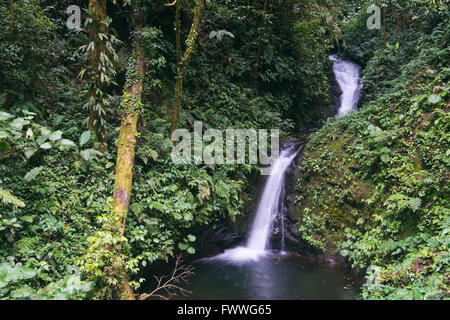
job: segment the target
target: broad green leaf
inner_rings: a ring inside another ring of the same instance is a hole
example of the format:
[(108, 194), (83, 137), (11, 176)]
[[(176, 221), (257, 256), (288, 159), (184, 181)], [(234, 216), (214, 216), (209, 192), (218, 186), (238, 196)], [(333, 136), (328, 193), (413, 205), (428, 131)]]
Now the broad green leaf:
[(27, 132), (26, 133), (26, 138), (29, 139), (27, 138), (32, 138), (34, 134), (31, 128), (28, 128)]
[(40, 135), (36, 140), (36, 141), (39, 145), (44, 144), (47, 139), (48, 139), (48, 135)]
[(60, 115), (56, 116), (53, 122), (53, 125), (56, 126), (57, 126), (61, 123), (64, 118), (64, 116), (63, 115)]
[(103, 154), (97, 150), (93, 149), (86, 149), (81, 151), (81, 155), (85, 161), (89, 162), (94, 159), (95, 156), (100, 156)]
[(40, 147), (41, 148), (46, 150), (51, 149), (52, 146), (50, 142), (48, 142), (41, 144)]
[(24, 286), (19, 288), (11, 292), (11, 296), (12, 298), (21, 299), (30, 297), (36, 293), (36, 291), (30, 287), (26, 285)]
[(34, 154), (37, 150), (36, 148), (27, 148), (25, 149), (24, 150), (24, 154), (26, 158), (26, 159), (30, 159)]
[(42, 166), (34, 168), (27, 173), (24, 177), (24, 178), (26, 181), (30, 181), (36, 177), (42, 170), (45, 167)]
[(36, 271), (27, 267), (22, 266), (20, 269), (20, 271), (22, 274), (22, 279), (30, 279), (36, 276)]
[(89, 150), (90, 149), (85, 149), (87, 150), (82, 150), (81, 153), (82, 158), (86, 161), (89, 162), (91, 158), (91, 154)]
[(12, 117), (14, 117), (10, 114), (2, 111), (0, 111), (0, 121), (4, 121), (10, 119)]
[(142, 212), (143, 208), (141, 204), (135, 202), (130, 205), (130, 211), (134, 213), (137, 216)]
[(90, 131), (87, 131), (83, 132), (80, 138), (80, 146), (82, 146), (86, 144), (89, 140), (91, 136), (91, 132)]
[(108, 162), (105, 166), (106, 169), (108, 169), (112, 167), (113, 165), (114, 167), (114, 163), (112, 162)]
[(195, 254), (195, 248), (192, 247), (188, 247), (187, 250), (188, 253), (191, 254)]
[(51, 131), (45, 127), (40, 127), (41, 135), (45, 136), (49, 136), (51, 133)]
[[(34, 116), (37, 114), (35, 112), (31, 112), (27, 110), (22, 110), (22, 113), (28, 116)], [(32, 118), (34, 117), (30, 117)]]
[(23, 118), (16, 118), (9, 124), (14, 130), (21, 131), (23, 128), (23, 126), (30, 124), (30, 121)]
[(59, 142), (60, 146), (60, 150), (66, 150), (76, 146), (76, 145), (73, 141), (66, 139), (61, 139)]
[(173, 215), (176, 220), (181, 220), (182, 218), (181, 214), (177, 213), (174, 213)]
[(433, 94), (429, 96), (428, 101), (428, 102), (432, 104), (436, 104), (440, 102), (441, 101), (441, 97), (438, 95)]
[(23, 216), (19, 218), (26, 222), (31, 223), (33, 222), (33, 218), (35, 217), (27, 215), (25, 216)]
[(50, 141), (56, 141), (62, 138), (62, 133), (59, 129), (58, 131), (56, 131), (52, 133), (51, 133), (49, 137)]

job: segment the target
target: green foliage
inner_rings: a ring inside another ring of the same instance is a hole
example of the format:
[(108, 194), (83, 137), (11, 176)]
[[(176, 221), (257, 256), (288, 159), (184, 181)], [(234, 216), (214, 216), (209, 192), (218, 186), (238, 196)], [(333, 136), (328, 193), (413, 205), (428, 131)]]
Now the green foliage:
[(32, 269), (23, 265), (6, 262), (0, 263), (0, 298), (12, 300), (58, 300), (81, 299), (86, 298), (88, 293), (92, 291), (94, 283), (82, 281), (79, 275), (75, 274), (69, 275), (56, 282), (51, 282), (39, 289), (35, 289), (29, 285), (33, 282), (36, 283), (45, 283), (47, 279), (46, 274), (41, 274), (41, 270)]
[[(86, 73), (88, 77), (87, 88), (87, 102), (84, 106), (85, 110), (90, 112), (90, 116), (86, 119), (84, 124), (91, 124), (92, 129), (96, 130), (95, 134), (100, 138), (106, 129), (107, 115), (115, 104), (115, 99), (108, 91), (108, 86), (115, 85), (114, 79), (117, 74), (117, 70), (120, 60), (115, 48), (122, 43), (113, 33), (109, 28), (112, 21), (109, 17), (104, 21), (99, 22), (93, 21), (92, 14), (88, 12), (90, 16), (87, 20), (89, 24), (95, 23), (104, 25), (106, 33), (98, 33), (98, 41), (101, 42), (105, 52), (99, 52), (99, 48), (95, 48), (96, 44), (95, 41), (90, 41), (88, 44), (80, 46), (79, 50), (82, 52), (85, 61), (89, 61), (90, 57), (95, 51), (98, 56), (94, 60), (93, 65), (90, 64), (87, 68), (82, 69), (78, 75), (81, 79)], [(104, 142), (104, 136), (101, 140)]]
[[(23, 265), (37, 273), (35, 277), (9, 283), (4, 289), (5, 298), (30, 299), (71, 299), (86, 298), (92, 290), (91, 285), (83, 281), (80, 275), (73, 275), (69, 272), (74, 265), (76, 258), (83, 253), (87, 237), (96, 226), (90, 224), (90, 219), (104, 209), (102, 192), (110, 193), (111, 178), (107, 175), (100, 174), (111, 160), (111, 155), (100, 158), (89, 139), (90, 133), (80, 131), (80, 118), (63, 122), (67, 114), (60, 114), (48, 119), (48, 123), (55, 125), (65, 124), (56, 131), (34, 121), (35, 114), (23, 109), (20, 116), (1, 111), (0, 130), (3, 134), (0, 141), (4, 147), (0, 153), (1, 195), (6, 203), (0, 211), (0, 236), (3, 240), (0, 246), (0, 261), (8, 261), (18, 266)], [(98, 178), (103, 184), (91, 185)], [(94, 202), (94, 190), (100, 192)], [(96, 172), (96, 178), (89, 177), (92, 172)], [(74, 141), (80, 140), (80, 148)], [(82, 184), (85, 191), (79, 189)]]
[(24, 202), (16, 197), (6, 190), (0, 189), (0, 196), (2, 200), (2, 201), (5, 205), (10, 203), (16, 206), (17, 207), (23, 207), (25, 206)]
[[(147, 16), (143, 28), (136, 31), (127, 19), (130, 7), (108, 6), (114, 21), (107, 22), (118, 31), (100, 36), (108, 47), (96, 70), (87, 68), (83, 73), (94, 75), (87, 84), (75, 76), (86, 67), (87, 54), (93, 49), (83, 32), (68, 31), (59, 11), (71, 1), (13, 0), (14, 15), (6, 1), (0, 4), (3, 27), (0, 31), (0, 186), (0, 297), (7, 299), (74, 299), (108, 297), (105, 289), (117, 284), (116, 264), (122, 264), (135, 290), (145, 280), (140, 278), (143, 268), (159, 260), (167, 261), (177, 253), (194, 254), (199, 245), (198, 229), (219, 227), (234, 221), (243, 211), (248, 192), (259, 173), (257, 165), (174, 165), (170, 158), (169, 119), (177, 62), (173, 28), (173, 7), (164, 6), (161, 1), (135, 1)], [(305, 172), (298, 185), (299, 201), (303, 206), (301, 230), (304, 238), (314, 247), (342, 252), (354, 266), (365, 267), (375, 264), (380, 267), (370, 274), (383, 288), (366, 287), (364, 298), (443, 298), (447, 292), (448, 244), (448, 225), (443, 227), (448, 211), (447, 169), (448, 165), (448, 52), (445, 38), (449, 29), (442, 20), (445, 10), (424, 0), (396, 2), (402, 10), (387, 12), (389, 27), (386, 48), (379, 32), (366, 30), (364, 14), (354, 15), (345, 28), (346, 52), (364, 64), (364, 110), (344, 118), (328, 120), (323, 129), (311, 137), (302, 167)], [(179, 127), (192, 129), (194, 121), (202, 121), (205, 128), (280, 129), (285, 136), (316, 123), (329, 107), (328, 54), (340, 38), (339, 22), (353, 4), (340, 8), (344, 2), (327, 0), (249, 1), (240, 0), (235, 2), (209, 1), (196, 40), (196, 50), (185, 76)], [(114, 181), (115, 145), (111, 142), (103, 155), (99, 153), (91, 131), (83, 125), (86, 86), (97, 93), (89, 103), (97, 112), (110, 141), (115, 141), (121, 120), (120, 105), (128, 111), (139, 109), (143, 116), (138, 125), (136, 156), (133, 167), (133, 185), (124, 238), (116, 231), (119, 223), (112, 212), (110, 202)], [(136, 59), (126, 51), (138, 37), (146, 58), (142, 104), (125, 94), (120, 102), (115, 96), (138, 79)], [(192, 21), (193, 3), (185, 1), (181, 9), (182, 21)], [(190, 23), (182, 23), (182, 39), (187, 38)], [(117, 58), (128, 67), (126, 71), (115, 67)], [(115, 47), (119, 38), (125, 43), (116, 56)], [(72, 274), (75, 265), (81, 269), (81, 274)], [(421, 30), (411, 30), (417, 21)]]
[(20, 93), (25, 94), (26, 90), (37, 89), (34, 79), (43, 80), (45, 74), (44, 71), (47, 66), (46, 61), (49, 53), (47, 50), (51, 44), (51, 40), (50, 33), (55, 30), (55, 26), (52, 22), (45, 14), (37, 1), (31, 0), (22, 0), (18, 1), (13, 1), (11, 7), (4, 0), (0, 6), (0, 17), (4, 24), (0, 34), (0, 72), (1, 86), (4, 88), (18, 88), (14, 84), (21, 83)]
[[(410, 23), (396, 27), (388, 23), (388, 40), (396, 45), (382, 46), (382, 34), (361, 38), (356, 47), (350, 46), (351, 52), (364, 61), (364, 97), (361, 110), (338, 119), (329, 119), (323, 128), (312, 136), (307, 146), (301, 167), (303, 174), (297, 185), (298, 202), (302, 208), (300, 215), (302, 236), (311, 245), (329, 252), (338, 252), (358, 268), (377, 267), (366, 275), (370, 283), (365, 285), (362, 295), (363, 299), (448, 299), (448, 278), (450, 270), (448, 255), (449, 190), (448, 185), (448, 148), (450, 144), (448, 133), (448, 116), (449, 77), (447, 64), (449, 54), (445, 44), (449, 30), (447, 19), (437, 14), (419, 18), (423, 26), (432, 27), (412, 31)], [(346, 36), (355, 39), (362, 17), (358, 14), (348, 23)], [(409, 6), (411, 14), (421, 15), (423, 7), (416, 11)], [(396, 19), (408, 18), (401, 10)]]
[(50, 106), (55, 107), (64, 103), (63, 99), (56, 101), (58, 95), (71, 94), (73, 89), (66, 86), (69, 78), (75, 79), (76, 64), (80, 61), (81, 55), (72, 49), (81, 44), (80, 39), (84, 38), (83, 34), (76, 34), (67, 30), (65, 23), (66, 17), (60, 14), (60, 10), (71, 4), (64, 0), (53, 1), (51, 5), (44, 6), (39, 0), (19, 0), (17, 1), (1, 1), (0, 6), (0, 17), (4, 24), (0, 32), (0, 91), (5, 102), (2, 108), (6, 109), (21, 108), (37, 113), (40, 118), (45, 117)]

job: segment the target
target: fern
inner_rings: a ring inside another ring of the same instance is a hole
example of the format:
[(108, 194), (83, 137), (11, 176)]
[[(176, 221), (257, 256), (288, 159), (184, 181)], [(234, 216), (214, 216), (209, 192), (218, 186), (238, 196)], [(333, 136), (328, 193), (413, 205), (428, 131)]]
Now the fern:
[(10, 203), (16, 206), (17, 207), (24, 207), (25, 205), (25, 203), (21, 200), (13, 195), (9, 192), (5, 190), (0, 188), (0, 199), (2, 199), (3, 203), (6, 204)]
[(0, 95), (0, 108), (1, 108), (5, 105), (7, 97), (7, 94), (5, 93), (1, 94)]
[(25, 254), (30, 253), (30, 252), (35, 250), (38, 246), (40, 241), (40, 237), (36, 236), (34, 237), (25, 237), (17, 241), (17, 247), (22, 254)]

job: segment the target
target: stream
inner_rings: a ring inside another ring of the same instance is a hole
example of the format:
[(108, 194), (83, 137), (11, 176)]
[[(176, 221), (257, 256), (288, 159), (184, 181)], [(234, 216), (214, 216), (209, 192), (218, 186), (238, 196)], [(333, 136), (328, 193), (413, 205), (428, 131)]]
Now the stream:
[[(360, 281), (352, 277), (348, 268), (331, 262), (324, 262), (315, 258), (302, 256), (294, 253), (270, 250), (269, 244), (274, 222), (277, 216), (280, 218), (282, 229), (281, 243), (279, 247), (284, 248), (284, 216), (283, 205), (285, 194), (285, 173), (291, 165), (296, 165), (292, 162), (303, 147), (292, 143), (286, 143), (282, 148), (279, 158), (275, 160), (261, 196), (251, 228), (246, 242), (240, 246), (226, 250), (221, 254), (194, 262), (195, 273), (190, 279), (185, 288), (193, 292), (186, 299), (243, 300), (292, 300), (355, 299), (359, 293)], [(340, 99), (340, 106), (336, 116), (343, 116), (351, 110), (356, 110), (362, 86), (360, 80), (360, 67), (354, 63), (340, 59), (336, 54), (329, 57), (333, 62), (333, 71), (342, 93)]]

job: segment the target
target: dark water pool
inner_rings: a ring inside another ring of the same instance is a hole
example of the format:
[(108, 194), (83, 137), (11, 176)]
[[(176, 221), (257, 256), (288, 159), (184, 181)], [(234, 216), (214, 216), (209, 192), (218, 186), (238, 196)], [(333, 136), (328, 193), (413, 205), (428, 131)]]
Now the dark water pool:
[(186, 287), (193, 293), (183, 299), (228, 300), (266, 300), (270, 299), (277, 300), (297, 300), (356, 299), (360, 291), (361, 281), (351, 277), (350, 273), (342, 267), (328, 263), (320, 263), (315, 259), (291, 254), (285, 255), (274, 253), (256, 261), (234, 264), (219, 260), (202, 260), (194, 263), (195, 273), (190, 279)]

